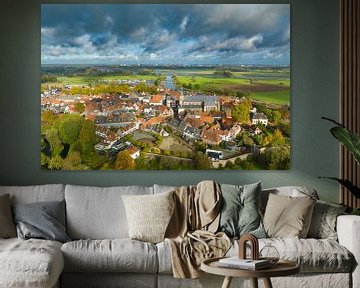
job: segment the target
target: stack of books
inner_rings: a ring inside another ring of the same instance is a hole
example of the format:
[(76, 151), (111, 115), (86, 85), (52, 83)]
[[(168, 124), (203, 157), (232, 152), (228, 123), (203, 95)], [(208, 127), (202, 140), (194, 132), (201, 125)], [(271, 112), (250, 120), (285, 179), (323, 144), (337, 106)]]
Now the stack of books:
[(271, 262), (269, 260), (265, 259), (256, 260), (246, 259), (241, 259), (237, 256), (227, 258), (223, 258), (219, 260), (219, 266), (231, 268), (243, 269), (250, 270), (258, 270), (267, 268), (271, 266)]

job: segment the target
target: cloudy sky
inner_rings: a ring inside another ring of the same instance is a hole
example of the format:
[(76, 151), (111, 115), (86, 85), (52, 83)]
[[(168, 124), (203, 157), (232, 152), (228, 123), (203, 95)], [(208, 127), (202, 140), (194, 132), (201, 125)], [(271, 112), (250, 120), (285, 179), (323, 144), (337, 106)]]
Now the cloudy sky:
[(226, 64), (275, 64), (288, 65), (290, 61), (290, 4), (125, 4), (41, 4), (41, 54), (42, 64), (139, 64), (192, 64), (203, 65)]

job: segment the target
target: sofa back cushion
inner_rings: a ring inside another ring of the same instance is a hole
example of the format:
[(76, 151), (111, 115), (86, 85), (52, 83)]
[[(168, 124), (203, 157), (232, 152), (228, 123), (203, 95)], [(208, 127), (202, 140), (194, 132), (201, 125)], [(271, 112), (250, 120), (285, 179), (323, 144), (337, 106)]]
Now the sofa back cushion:
[(315, 189), (309, 187), (299, 186), (282, 186), (284, 187), (279, 187), (273, 188), (263, 189), (261, 195), (261, 209), (264, 214), (265, 210), (269, 198), (269, 194), (273, 194), (282, 196), (295, 197), (304, 197), (308, 196), (315, 199), (319, 199), (319, 197)]
[(38, 202), (49, 201), (60, 201), (64, 200), (64, 192), (65, 186), (62, 184), (45, 184), (43, 185), (21, 186), (0, 186), (0, 195), (9, 194), (10, 198), (11, 204), (26, 203)]
[(128, 227), (125, 209), (122, 199), (122, 195), (140, 195), (153, 194), (153, 187), (135, 186), (101, 187), (87, 186), (67, 185), (65, 189), (66, 210), (67, 220), (67, 230), (68, 234), (71, 239), (105, 239), (128, 238)]
[(10, 198), (8, 194), (6, 194), (0, 196), (0, 238), (11, 238), (16, 237), (16, 229), (14, 224), (12, 215), (11, 211)]

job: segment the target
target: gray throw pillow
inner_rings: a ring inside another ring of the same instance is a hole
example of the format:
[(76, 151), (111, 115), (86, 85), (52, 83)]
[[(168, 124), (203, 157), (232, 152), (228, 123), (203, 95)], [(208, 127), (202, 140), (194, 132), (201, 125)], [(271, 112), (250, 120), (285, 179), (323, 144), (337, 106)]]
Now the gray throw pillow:
[(65, 232), (65, 201), (51, 201), (47, 202), (37, 202), (26, 204), (17, 204), (13, 206), (13, 213), (18, 235), (19, 238), (26, 239), (35, 238), (58, 241), (63, 243), (71, 240), (70, 239)]
[(4, 195), (0, 196), (0, 238), (11, 238), (16, 237), (16, 231), (12, 216), (11, 211), (10, 197), (8, 193)]
[(230, 237), (239, 237), (244, 234), (252, 234), (258, 238), (266, 238), (266, 234), (262, 224), (260, 213), (260, 204), (261, 182), (240, 186), (224, 184), (221, 185), (222, 198), (222, 207), (220, 217), (219, 231), (225, 232)]
[(308, 234), (308, 238), (323, 239), (328, 239), (337, 240), (336, 221), (337, 217), (345, 212), (347, 208), (346, 206), (327, 202), (318, 200), (315, 205), (313, 212), (312, 217), (310, 228)]

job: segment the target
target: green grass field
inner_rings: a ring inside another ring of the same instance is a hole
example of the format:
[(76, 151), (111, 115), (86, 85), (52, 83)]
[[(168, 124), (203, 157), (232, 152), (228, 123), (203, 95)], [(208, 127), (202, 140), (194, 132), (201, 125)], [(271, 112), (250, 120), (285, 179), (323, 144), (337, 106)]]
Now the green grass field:
[(275, 91), (271, 92), (254, 92), (250, 94), (249, 98), (255, 100), (282, 105), (290, 105), (290, 89), (286, 89), (286, 90)]
[(58, 77), (58, 81), (62, 84), (67, 85), (86, 85), (90, 83), (94, 83), (98, 81), (99, 80), (107, 80), (111, 81), (122, 80), (155, 80), (159, 77), (158, 76), (152, 75), (112, 75), (108, 76), (72, 76), (74, 77), (64, 76)]
[(241, 68), (245, 71), (231, 71), (232, 76), (226, 78), (220, 74), (213, 74), (218, 70), (214, 68), (207, 68), (195, 67), (193, 68), (165, 69), (153, 70), (158, 75), (143, 75), (137, 74), (121, 75), (123, 74), (98, 76), (88, 75), (64, 76), (58, 76), (58, 83), (46, 83), (45, 85), (53, 84), (72, 85), (81, 85), (96, 84), (100, 80), (116, 81), (117, 80), (156, 80), (160, 75), (163, 76), (174, 74), (180, 83), (187, 85), (191, 82), (193, 89), (205, 92), (213, 92), (222, 91), (226, 93), (239, 91), (250, 93), (250, 98), (255, 100), (282, 105), (290, 105), (290, 72), (289, 68), (278, 69), (266, 68), (261, 68), (251, 69)]

